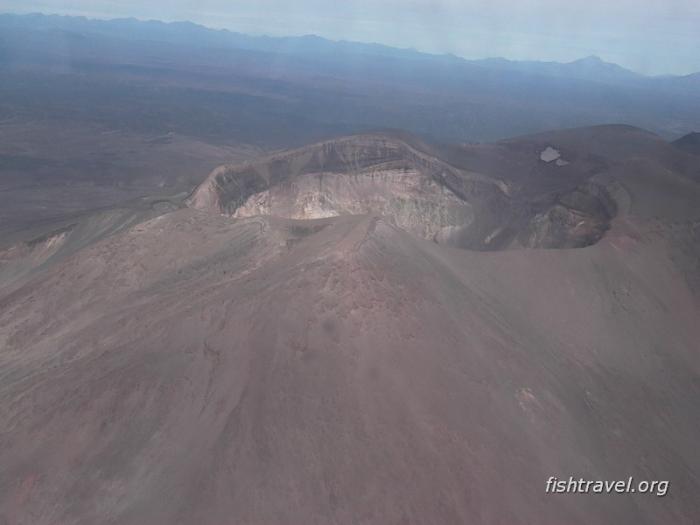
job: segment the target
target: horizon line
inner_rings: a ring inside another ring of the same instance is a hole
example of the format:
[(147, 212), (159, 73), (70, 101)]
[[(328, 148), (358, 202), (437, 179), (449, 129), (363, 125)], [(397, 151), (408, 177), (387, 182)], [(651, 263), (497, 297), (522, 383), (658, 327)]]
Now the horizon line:
[(647, 78), (683, 78), (700, 74), (700, 71), (692, 71), (688, 73), (670, 73), (650, 74), (644, 73), (605, 59), (596, 54), (590, 54), (565, 62), (553, 60), (535, 59), (514, 59), (503, 56), (483, 56), (479, 58), (471, 58), (451, 52), (439, 53), (426, 51), (413, 47), (401, 47), (374, 41), (339, 39), (330, 38), (313, 33), (278, 35), (244, 32), (228, 27), (216, 27), (186, 19), (172, 20), (167, 20), (152, 18), (142, 18), (135, 16), (109, 17), (90, 15), (69, 14), (54, 12), (28, 11), (24, 12), (0, 11), (0, 16), (6, 15), (23, 17), (36, 16), (69, 18), (100, 22), (131, 21), (142, 23), (159, 23), (165, 25), (178, 25), (187, 24), (210, 31), (226, 33), (254, 38), (267, 38), (275, 40), (308, 38), (312, 37), (336, 44), (355, 44), (371, 46), (377, 46), (398, 51), (410, 52), (427, 56), (456, 58), (467, 63), (475, 63), (492, 60), (503, 60), (511, 63), (522, 64), (528, 63), (569, 65), (589, 59), (596, 59), (605, 64), (612, 65), (639, 76)]

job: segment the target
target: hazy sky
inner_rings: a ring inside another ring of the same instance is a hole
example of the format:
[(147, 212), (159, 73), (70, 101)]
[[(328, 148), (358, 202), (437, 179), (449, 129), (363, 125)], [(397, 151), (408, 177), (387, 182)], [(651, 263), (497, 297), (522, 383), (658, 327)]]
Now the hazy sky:
[(0, 0), (0, 12), (30, 12), (34, 11), (83, 15), (102, 18), (131, 16), (144, 19), (189, 20), (209, 26), (254, 34), (283, 35), (317, 34), (328, 38), (375, 42), (433, 52), (449, 52), (469, 58), (500, 56), (517, 59), (569, 61), (592, 54), (644, 73), (687, 73), (700, 71), (700, 0), (259, 0), (253, 1), (213, 0), (38, 0)]

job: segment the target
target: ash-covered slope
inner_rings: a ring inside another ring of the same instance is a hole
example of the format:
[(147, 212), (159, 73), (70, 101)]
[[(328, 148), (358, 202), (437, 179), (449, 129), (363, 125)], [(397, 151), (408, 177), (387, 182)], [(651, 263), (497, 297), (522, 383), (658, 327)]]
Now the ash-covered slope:
[[(192, 209), (107, 213), (0, 254), (0, 524), (111, 523), (116, 525), (428, 523), (587, 524), (593, 523), (694, 524), (699, 516), (700, 354), (700, 186), (693, 177), (698, 163), (658, 137), (632, 128), (609, 127), (551, 133), (488, 145), (440, 148), (384, 135), (334, 141), (218, 172), (190, 198)], [(668, 494), (547, 495), (544, 486), (550, 476), (608, 480), (669, 480)], [(566, 246), (578, 237), (573, 217), (611, 199), (615, 212), (597, 243), (580, 249), (482, 251), (488, 247)], [(459, 235), (421, 231), (420, 220), (455, 228)], [(288, 219), (301, 210), (330, 217), (308, 220)], [(251, 202), (268, 192), (261, 216)], [(306, 194), (326, 197), (304, 208)], [(511, 232), (488, 242), (494, 227)], [(306, 178), (324, 184), (314, 195)], [(395, 213), (404, 200), (413, 212)]]
[[(697, 452), (700, 356), (697, 352), (700, 329), (697, 303), (668, 252), (667, 235), (653, 223), (645, 231), (621, 222), (598, 245), (582, 250), (471, 252), (442, 247), (411, 235), (376, 217), (352, 216), (306, 221), (254, 218), (236, 220), (192, 210), (182, 210), (152, 220), (100, 242), (59, 263), (30, 284), (0, 300), (0, 420), (0, 522), (54, 524), (389, 523), (507, 523), (512, 524), (691, 523), (699, 516), (700, 462)], [(545, 480), (551, 476), (609, 479), (671, 480), (669, 495), (546, 495)]]

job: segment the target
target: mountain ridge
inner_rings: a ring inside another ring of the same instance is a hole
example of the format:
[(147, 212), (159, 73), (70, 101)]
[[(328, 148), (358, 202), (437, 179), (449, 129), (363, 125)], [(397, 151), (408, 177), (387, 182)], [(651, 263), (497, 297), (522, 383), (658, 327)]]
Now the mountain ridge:
[[(438, 59), (479, 66), (490, 67), (495, 65), (516, 71), (526, 71), (530, 67), (532, 72), (544, 75), (562, 76), (576, 72), (576, 66), (583, 66), (591, 70), (587, 76), (580, 72), (581, 78), (593, 79), (595, 74), (608, 73), (598, 81), (629, 78), (654, 77), (632, 71), (617, 64), (605, 61), (596, 55), (590, 55), (564, 62), (532, 60), (516, 60), (500, 57), (468, 59), (451, 53), (431, 53), (410, 48), (401, 48), (379, 43), (342, 40), (335, 40), (313, 34), (289, 36), (252, 35), (225, 28), (216, 29), (190, 21), (164, 21), (152, 19), (122, 18), (93, 18), (81, 16), (35, 13), (26, 14), (0, 13), (0, 17), (18, 18), (48, 23), (49, 28), (55, 21), (57, 26), (70, 27), (71, 22), (78, 22), (86, 26), (96, 25), (109, 31), (109, 26), (113, 25), (125, 29), (151, 31), (153, 36), (179, 39), (168, 29), (181, 29), (202, 36), (212, 37), (211, 43), (235, 45), (252, 50), (293, 54), (303, 51), (313, 51), (325, 53), (334, 53), (349, 47), (365, 53), (385, 56)], [(680, 78), (700, 74), (696, 72), (682, 75), (665, 75), (666, 78)]]
[[(363, 44), (336, 43), (313, 37), (284, 39), (248, 37), (186, 25), (125, 21), (116, 24), (68, 18), (29, 18), (0, 16), (1, 39), (0, 62), (4, 81), (0, 88), (2, 116), (32, 123), (55, 119), (141, 134), (192, 136), (205, 142), (236, 142), (264, 149), (278, 149), (375, 129), (403, 129), (437, 142), (491, 141), (556, 128), (566, 128), (618, 122), (638, 126), (669, 138), (698, 128), (700, 91), (691, 77), (643, 78), (594, 61), (593, 71), (585, 64), (524, 64), (493, 67), (448, 56), (436, 56)], [(51, 104), (32, 104), (36, 100), (52, 100)]]

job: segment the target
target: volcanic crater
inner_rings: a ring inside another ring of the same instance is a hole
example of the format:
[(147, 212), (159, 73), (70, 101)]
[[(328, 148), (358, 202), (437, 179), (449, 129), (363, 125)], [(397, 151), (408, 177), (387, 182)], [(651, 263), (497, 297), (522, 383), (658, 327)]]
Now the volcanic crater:
[(524, 186), (486, 171), (471, 169), (468, 162), (452, 162), (461, 152), (455, 147), (451, 150), (441, 150), (412, 137), (387, 133), (376, 133), (331, 140), (294, 150), (275, 153), (254, 162), (219, 167), (193, 192), (187, 202), (190, 207), (240, 218), (259, 215), (295, 219), (315, 219), (346, 215), (377, 215), (416, 236), (460, 248), (483, 251), (522, 248), (580, 248), (596, 243), (608, 230), (618, 206), (603, 183), (592, 180), (601, 167), (596, 163), (571, 161), (548, 164), (534, 148), (521, 169), (548, 174), (546, 184)]

